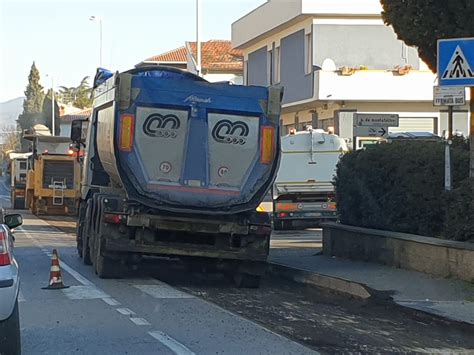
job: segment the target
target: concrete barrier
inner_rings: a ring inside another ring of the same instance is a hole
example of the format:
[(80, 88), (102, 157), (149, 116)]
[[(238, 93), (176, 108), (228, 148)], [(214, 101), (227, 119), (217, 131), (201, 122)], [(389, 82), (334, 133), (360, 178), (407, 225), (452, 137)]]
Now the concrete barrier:
[(451, 277), (474, 283), (474, 244), (461, 242), (451, 241), (434, 238), (402, 233), (349, 226), (336, 223), (324, 223), (323, 228), (323, 254), (356, 260), (375, 262), (400, 268), (418, 271), (439, 277)]

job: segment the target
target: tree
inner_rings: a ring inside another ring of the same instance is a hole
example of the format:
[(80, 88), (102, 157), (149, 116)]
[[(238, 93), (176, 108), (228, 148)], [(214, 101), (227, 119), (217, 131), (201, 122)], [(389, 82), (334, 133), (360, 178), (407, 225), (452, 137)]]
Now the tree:
[[(381, 0), (383, 8), (382, 16), (386, 24), (392, 26), (397, 34), (398, 38), (410, 46), (416, 46), (420, 56), (428, 65), (433, 72), (436, 72), (437, 58), (437, 39), (474, 37), (474, 22), (471, 15), (474, 14), (474, 0)], [(474, 125), (474, 93), (474, 87), (471, 87), (471, 100), (470, 104), (471, 118), (471, 177), (474, 177), (474, 134), (472, 126)]]
[(83, 109), (87, 107), (91, 107), (92, 103), (90, 96), (91, 90), (90, 86), (88, 82), (89, 78), (88, 75), (81, 80), (80, 84), (76, 87), (72, 87), (60, 86), (60, 94), (62, 98), (64, 103), (72, 103), (76, 107)]
[(30, 128), (33, 125), (40, 122), (35, 122), (42, 118), (41, 117), (42, 110), (43, 106), (44, 95), (43, 88), (39, 82), (40, 80), (40, 75), (38, 69), (33, 61), (28, 78), (28, 83), (26, 88), (24, 92), (25, 94), (25, 99), (23, 103), (23, 113), (19, 115), (18, 122), (22, 130)]
[(13, 150), (14, 151), (19, 149), (20, 145), (21, 133), (18, 129), (18, 128), (13, 125), (6, 125), (2, 127), (0, 127), (0, 134), (2, 137), (2, 148), (3, 152), (5, 152), (9, 150)]
[(88, 82), (89, 78), (90, 77), (86, 76), (81, 81), (79, 85), (76, 89), (77, 94), (74, 102), (74, 106), (83, 109), (87, 107), (91, 107), (92, 105), (92, 101), (90, 97), (91, 91), (91, 90), (90, 86)]
[(34, 62), (33, 62), (28, 78), (28, 83), (26, 88), (24, 92), (25, 98), (23, 105), (23, 113), (37, 113), (42, 111), (43, 100), (44, 98), (43, 88), (39, 82), (40, 80), (40, 75), (38, 70)]

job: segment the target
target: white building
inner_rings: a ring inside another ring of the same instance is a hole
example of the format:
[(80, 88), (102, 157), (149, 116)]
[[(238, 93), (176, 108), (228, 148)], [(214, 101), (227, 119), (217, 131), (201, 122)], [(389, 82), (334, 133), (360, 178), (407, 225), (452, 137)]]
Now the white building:
[[(282, 122), (282, 135), (294, 127), (301, 129), (307, 124), (322, 128), (335, 127), (336, 133), (350, 140), (353, 134), (352, 121), (354, 112), (365, 113), (399, 113), (401, 127), (391, 128), (391, 132), (406, 131), (426, 131), (441, 135), (447, 130), (447, 111), (433, 106), (433, 87), (436, 83), (436, 77), (420, 59), (415, 48), (408, 47), (398, 39), (392, 28), (385, 26), (381, 17), (382, 9), (379, 0), (270, 0), (232, 24), (232, 46), (243, 51), (244, 63), (244, 83), (260, 85), (281, 84), (285, 89)], [(454, 129), (468, 136), (468, 106), (454, 108)]]

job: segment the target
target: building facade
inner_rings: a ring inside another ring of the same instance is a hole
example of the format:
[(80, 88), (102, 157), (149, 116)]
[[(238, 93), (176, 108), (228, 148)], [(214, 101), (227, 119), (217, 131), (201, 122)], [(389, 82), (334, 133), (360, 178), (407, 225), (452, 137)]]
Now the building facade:
[[(353, 135), (352, 122), (354, 113), (399, 113), (401, 126), (389, 128), (391, 132), (407, 131), (411, 132), (422, 131), (443, 135), (448, 127), (447, 110), (433, 106), (433, 87), (436, 83), (436, 77), (420, 59), (415, 48), (408, 47), (398, 39), (393, 29), (384, 24), (381, 15), (382, 9), (379, 0), (270, 0), (232, 24), (232, 46), (243, 51), (244, 65), (244, 84), (249, 85), (282, 85), (285, 89), (282, 122), (282, 134), (286, 134), (292, 128), (302, 129), (307, 125), (320, 128), (335, 127), (336, 133), (351, 141)], [(468, 135), (468, 105), (454, 109), (454, 129), (459, 134)]]

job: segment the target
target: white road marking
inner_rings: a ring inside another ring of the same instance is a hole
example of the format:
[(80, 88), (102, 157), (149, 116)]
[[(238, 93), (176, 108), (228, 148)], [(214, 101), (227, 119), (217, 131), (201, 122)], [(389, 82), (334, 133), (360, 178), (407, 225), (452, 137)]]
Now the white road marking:
[[(62, 261), (60, 261), (60, 267), (61, 267), (65, 270), (80, 283), (85, 286), (89, 286), (96, 287), (93, 283), (76, 271), (66, 263)], [(26, 237), (33, 241), (34, 244), (37, 245), (41, 250), (45, 249), (41, 243), (36, 240), (29, 232), (22, 228), (19, 229), (24, 233)], [(50, 254), (49, 251), (45, 254), (51, 256), (51, 252)]]
[(131, 317), (130, 320), (134, 323), (139, 326), (146, 326), (151, 325), (146, 319), (137, 317)]
[(161, 284), (159, 285), (133, 285), (134, 287), (151, 296), (158, 299), (177, 299), (194, 298), (194, 296), (181, 291), (174, 288), (166, 284)]
[(71, 300), (88, 299), (103, 299), (109, 296), (108, 295), (94, 286), (72, 286), (61, 291)]
[(106, 298), (102, 298), (103, 301), (109, 305), (113, 306), (117, 306), (121, 304), (116, 300), (114, 298), (108, 297), (104, 297)]
[(96, 287), (93, 283), (76, 271), (63, 261), (60, 261), (60, 267), (61, 267), (65, 270), (79, 282), (83, 285), (85, 286), (89, 286)]
[(116, 308), (117, 312), (121, 313), (121, 314), (130, 316), (131, 315), (135, 315), (136, 313), (131, 310), (127, 308)]
[(195, 353), (191, 351), (191, 350), (184, 345), (179, 342), (168, 335), (160, 331), (149, 331), (148, 334), (170, 349), (173, 352), (178, 355), (195, 355)]

